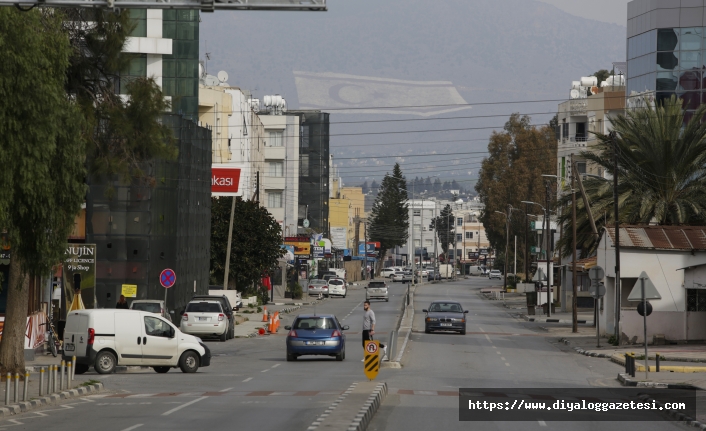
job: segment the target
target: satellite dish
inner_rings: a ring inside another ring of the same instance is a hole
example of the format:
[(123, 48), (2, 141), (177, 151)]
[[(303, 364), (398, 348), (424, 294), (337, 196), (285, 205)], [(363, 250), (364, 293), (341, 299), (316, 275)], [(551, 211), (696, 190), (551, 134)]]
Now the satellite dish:
[(574, 89), (570, 91), (570, 97), (571, 99), (575, 99), (579, 98), (580, 94), (578, 90)]
[(219, 71), (217, 75), (219, 81), (223, 83), (224, 83), (228, 80), (228, 76), (227, 72), (223, 71)]
[(199, 63), (199, 77), (203, 77), (205, 73), (204, 70), (203, 64)]
[(217, 78), (211, 75), (208, 75), (203, 79), (205, 87), (206, 86), (217, 86), (219, 83)]

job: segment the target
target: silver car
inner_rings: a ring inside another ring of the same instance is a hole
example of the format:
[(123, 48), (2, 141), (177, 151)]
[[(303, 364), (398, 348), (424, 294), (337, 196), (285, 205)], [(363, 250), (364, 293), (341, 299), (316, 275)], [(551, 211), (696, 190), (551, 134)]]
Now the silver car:
[(165, 304), (163, 300), (133, 300), (130, 305), (130, 309), (149, 312), (157, 314), (171, 322), (172, 320), (166, 308)]
[(324, 280), (314, 279), (310, 279), (308, 285), (308, 295), (318, 295), (320, 294), (326, 297), (330, 296), (329, 295), (329, 286), (328, 281)]
[(392, 281), (395, 282), (404, 282), (406, 281), (411, 282), (413, 277), (411, 271), (400, 271), (395, 273), (392, 277)]
[(383, 281), (371, 281), (366, 288), (366, 300), (379, 299), (384, 301), (389, 302), (388, 289), (387, 284)]

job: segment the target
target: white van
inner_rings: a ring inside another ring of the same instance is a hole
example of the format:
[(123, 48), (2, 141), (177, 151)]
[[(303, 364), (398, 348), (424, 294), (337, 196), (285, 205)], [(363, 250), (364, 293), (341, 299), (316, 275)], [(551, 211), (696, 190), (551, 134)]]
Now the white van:
[(211, 356), (210, 351), (202, 342), (200, 338), (183, 333), (170, 322), (153, 313), (135, 310), (113, 309), (90, 309), (73, 311), (68, 314), (64, 334), (62, 359), (69, 361), (76, 355), (76, 374), (86, 373), (92, 365), (99, 374), (108, 374), (114, 372), (116, 366), (149, 366), (159, 373), (165, 373), (178, 366), (184, 373), (194, 373), (201, 367), (210, 365)]

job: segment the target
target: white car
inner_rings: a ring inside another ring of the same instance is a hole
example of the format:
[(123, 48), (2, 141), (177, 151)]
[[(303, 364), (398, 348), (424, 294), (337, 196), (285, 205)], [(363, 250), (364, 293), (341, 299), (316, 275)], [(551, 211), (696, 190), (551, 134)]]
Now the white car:
[(331, 296), (340, 296), (345, 298), (347, 294), (347, 284), (344, 279), (338, 278), (333, 278), (328, 281), (329, 290), (328, 288), (328, 294)]
[(394, 275), (395, 271), (393, 268), (385, 268), (380, 271), (380, 276), (384, 278), (390, 278)]
[(488, 276), (490, 280), (491, 279), (497, 278), (498, 280), (502, 279), (502, 275), (500, 271), (498, 270), (491, 270)]
[(74, 355), (76, 362), (75, 374), (84, 374), (92, 365), (99, 374), (109, 374), (115, 371), (116, 366), (150, 366), (158, 373), (165, 373), (177, 366), (185, 373), (194, 373), (201, 367), (210, 365), (211, 352), (199, 338), (184, 333), (157, 314), (142, 311), (118, 309), (82, 309), (67, 313), (67, 318), (64, 332), (62, 360), (71, 361)]
[(223, 310), (219, 301), (213, 300), (196, 300), (188, 303), (185, 311), (182, 317), (180, 328), (183, 333), (194, 334), (205, 337), (210, 336), (217, 337), (222, 341), (226, 341), (228, 333), (229, 322)]

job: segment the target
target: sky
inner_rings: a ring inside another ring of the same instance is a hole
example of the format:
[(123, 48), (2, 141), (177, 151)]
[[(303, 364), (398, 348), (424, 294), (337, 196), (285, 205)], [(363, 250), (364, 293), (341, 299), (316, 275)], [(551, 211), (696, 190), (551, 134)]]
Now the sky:
[(630, 0), (593, 0), (589, 1), (581, 0), (538, 0), (553, 5), (568, 13), (585, 18), (626, 26), (627, 20), (627, 5)]

